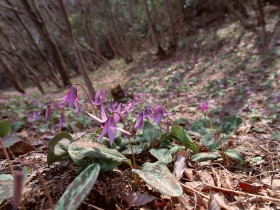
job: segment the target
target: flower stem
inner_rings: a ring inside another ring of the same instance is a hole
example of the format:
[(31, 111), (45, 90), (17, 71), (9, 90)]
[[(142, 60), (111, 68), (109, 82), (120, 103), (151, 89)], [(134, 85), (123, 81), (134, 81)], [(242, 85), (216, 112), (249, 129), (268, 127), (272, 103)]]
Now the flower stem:
[(55, 108), (56, 106), (60, 111), (67, 122), (73, 131), (76, 137), (78, 137), (77, 132), (72, 125), (69, 119), (66, 115), (64, 111), (56, 101), (51, 101), (48, 103), (54, 103), (55, 104)]
[(92, 101), (92, 100), (89, 95), (87, 91), (85, 90), (84, 86), (78, 83), (73, 85), (77, 85), (81, 87), (85, 93), (87, 97), (91, 104), (95, 114), (97, 117), (97, 112), (95, 106)]
[(9, 167), (13, 177), (15, 177), (15, 175), (11, 162), (7, 151), (1, 137), (0, 138), (0, 143), (3, 150), (5, 156), (8, 162)]
[(132, 144), (129, 136), (128, 138), (129, 142), (132, 155), (133, 167), (135, 170), (136, 168), (136, 163), (133, 149)]

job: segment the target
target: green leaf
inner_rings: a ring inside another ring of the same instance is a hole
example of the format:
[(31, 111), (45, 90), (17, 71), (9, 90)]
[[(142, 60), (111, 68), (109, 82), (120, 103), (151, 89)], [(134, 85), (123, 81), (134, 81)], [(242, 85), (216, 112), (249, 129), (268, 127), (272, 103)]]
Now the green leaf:
[(234, 150), (229, 149), (225, 151), (224, 150), (224, 154), (235, 161), (241, 164), (244, 164), (245, 160), (244, 159), (241, 155), (241, 154)]
[(17, 121), (12, 124), (12, 129), (14, 132), (18, 132), (25, 124), (26, 123), (21, 121)]
[(175, 146), (169, 150), (170, 154), (173, 155), (180, 151), (181, 150), (185, 150), (185, 146), (181, 146), (177, 145)]
[[(133, 145), (132, 146), (134, 155), (135, 154), (139, 154), (148, 148), (149, 144), (148, 146), (148, 143), (141, 143), (143, 144)], [(121, 148), (121, 150), (119, 150), (122, 154), (126, 155), (130, 155), (132, 154), (131, 150), (130, 145), (126, 145), (125, 147)]]
[(8, 120), (3, 120), (0, 124), (0, 136), (1, 138), (9, 134), (11, 130), (11, 125)]
[(207, 133), (207, 129), (212, 128), (214, 123), (213, 123), (211, 119), (204, 118), (196, 121), (194, 121), (194, 122), (190, 124), (190, 130), (191, 130), (200, 134), (201, 135), (205, 135)]
[(223, 156), (218, 152), (205, 152), (203, 153), (199, 153), (192, 156), (191, 159), (192, 161), (199, 162), (210, 160), (214, 160), (219, 158)]
[(149, 152), (161, 162), (165, 164), (167, 164), (171, 162), (172, 162), (172, 157), (167, 148), (163, 148), (159, 149), (151, 149)]
[(73, 210), (77, 209), (80, 205), (86, 198), (90, 192), (98, 177), (100, 170), (100, 166), (97, 164), (93, 164), (89, 166), (83, 171), (73, 180), (57, 203), (55, 209), (56, 210), (60, 210), (69, 209)]
[(198, 151), (199, 153), (199, 148), (192, 140), (181, 126), (173, 126), (171, 130), (171, 135), (181, 142), (181, 143), (185, 145), (190, 149), (197, 153)]
[(68, 146), (73, 140), (72, 136), (68, 133), (64, 131), (60, 133), (59, 133), (52, 138), (48, 144), (47, 162), (49, 166), (50, 165), (55, 162), (60, 160), (68, 156)]
[(221, 120), (220, 126), (220, 130), (221, 129), (223, 133), (228, 134), (229, 134), (235, 131), (235, 130), (238, 126), (242, 124), (242, 118), (238, 116), (234, 115), (229, 116), (225, 117)]
[(14, 180), (13, 176), (9, 174), (1, 174), (0, 177), (0, 203), (4, 200), (9, 198), (13, 196)]
[(163, 164), (159, 162), (153, 163), (146, 162), (143, 166), (142, 169), (143, 170), (133, 169), (132, 172), (137, 174), (149, 185), (161, 194), (173, 197), (180, 196), (183, 192), (183, 191), (180, 184), (177, 179), (173, 176), (167, 167)]
[(89, 134), (83, 136), (79, 139), (76, 141), (69, 144), (68, 149), (69, 154), (74, 163), (82, 167), (86, 164), (94, 162), (99, 164), (101, 168), (101, 170), (105, 171), (109, 171), (121, 164), (123, 162), (130, 163), (128, 159), (123, 155), (115, 149), (110, 149), (97, 142), (93, 141), (92, 137), (93, 136)]
[(215, 141), (214, 136), (215, 130), (208, 130), (206, 135), (201, 136), (200, 139), (201, 143), (211, 150), (215, 150), (220, 148), (224, 145), (223, 144), (227, 142), (228, 138), (228, 136), (224, 134), (221, 134), (219, 140), (217, 141)]
[(156, 126), (151, 123), (147, 121), (144, 121), (143, 131), (143, 135), (144, 139), (150, 142), (154, 141), (156, 137), (160, 138), (160, 131)]

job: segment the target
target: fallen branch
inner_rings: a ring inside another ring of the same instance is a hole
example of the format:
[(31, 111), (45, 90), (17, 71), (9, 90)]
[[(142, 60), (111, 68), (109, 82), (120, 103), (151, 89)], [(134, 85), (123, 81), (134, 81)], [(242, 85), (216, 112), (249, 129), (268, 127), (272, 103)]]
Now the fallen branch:
[(205, 183), (202, 183), (205, 185), (210, 188), (221, 191), (226, 192), (237, 195), (240, 195), (248, 197), (254, 197), (261, 199), (265, 201), (269, 201), (274, 202), (278, 204), (280, 204), (280, 199), (268, 197), (267, 196), (263, 196), (249, 193), (247, 193), (239, 191), (232, 190), (220, 187), (213, 186)]
[[(209, 197), (198, 191), (188, 186), (181, 183), (180, 183), (182, 187), (183, 187), (187, 190), (191, 192), (196, 193), (202, 197), (208, 200), (210, 200), (210, 197)], [(216, 200), (220, 206), (227, 210), (231, 210), (230, 209), (229, 207), (224, 205), (224, 204), (217, 200)]]

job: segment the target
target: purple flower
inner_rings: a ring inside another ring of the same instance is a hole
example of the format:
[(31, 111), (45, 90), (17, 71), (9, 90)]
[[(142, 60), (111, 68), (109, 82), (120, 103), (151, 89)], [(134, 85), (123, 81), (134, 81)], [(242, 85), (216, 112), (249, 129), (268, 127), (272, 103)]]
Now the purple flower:
[(257, 54), (258, 53), (258, 49), (256, 48), (254, 48), (252, 52), (252, 54)]
[(135, 129), (140, 128), (138, 129), (143, 129), (143, 122), (144, 118), (149, 119), (153, 118), (151, 116), (151, 108), (149, 105), (145, 110), (139, 113), (134, 127)]
[(72, 86), (68, 92), (67, 95), (60, 99), (58, 99), (63, 101), (59, 104), (64, 105), (67, 101), (68, 103), (69, 108), (71, 108), (74, 104), (74, 107), (78, 110), (81, 108), (78, 106), (78, 102), (80, 104), (82, 103), (78, 100), (77, 93), (77, 88), (74, 86)]
[(113, 116), (114, 118), (114, 122), (119, 122), (122, 117), (124, 117), (124, 112), (121, 111), (121, 108), (122, 104), (120, 103), (121, 104), (114, 103), (109, 110)]
[(98, 139), (99, 140), (107, 134), (108, 134), (109, 139), (111, 146), (114, 141), (116, 133), (117, 130), (125, 134), (130, 135), (131, 135), (129, 132), (124, 130), (124, 129), (117, 127), (116, 123), (119, 122), (121, 114), (120, 108), (121, 106), (121, 104), (117, 105), (119, 106), (114, 106), (113, 104), (113, 110), (111, 110), (112, 113), (113, 114), (108, 117), (106, 115), (105, 108), (103, 104), (101, 104), (101, 110), (100, 117), (102, 118), (99, 118), (87, 112), (87, 114), (96, 120), (102, 123), (105, 123), (102, 131)]
[(123, 104), (124, 108), (124, 112), (123, 110), (124, 114), (131, 112), (134, 108), (137, 103), (133, 102), (128, 102), (125, 104)]
[(88, 115), (101, 123), (102, 123), (106, 122), (108, 118), (107, 118), (104, 105), (103, 104), (101, 105), (100, 118), (97, 117), (92, 114), (91, 115), (88, 111), (87, 113)]
[(146, 117), (146, 119), (152, 119), (158, 125), (163, 117), (167, 117), (171, 115), (173, 113), (171, 112), (167, 112), (165, 108), (164, 107), (160, 105), (156, 105), (152, 110), (153, 110), (153, 116), (151, 112), (151, 107), (149, 106), (143, 111), (139, 113), (134, 127), (135, 129), (140, 128), (138, 129), (143, 129), (143, 121)]
[(274, 102), (278, 104), (280, 101), (280, 95), (278, 96), (276, 96), (274, 100)]
[(96, 105), (100, 105), (104, 103), (106, 96), (106, 95), (105, 91), (103, 91), (97, 90), (95, 96), (93, 103)]
[(131, 135), (130, 133), (121, 128), (117, 127), (115, 122), (114, 121), (114, 117), (110, 116), (106, 121), (104, 125), (103, 129), (98, 139), (98, 141), (102, 138), (107, 134), (108, 134), (110, 144), (112, 145), (115, 139), (116, 133), (117, 130), (125, 134), (130, 135)]
[(164, 113), (166, 113), (166, 111), (164, 107), (162, 106), (155, 106), (154, 109), (154, 115), (153, 120), (156, 124), (160, 124), (159, 123), (163, 117)]
[(200, 108), (203, 112), (208, 111), (209, 107), (209, 106), (207, 101), (203, 101), (200, 105)]
[(137, 118), (136, 123), (134, 127), (135, 129), (140, 128), (138, 129), (143, 129), (143, 124), (144, 116), (144, 112), (140, 112)]
[(29, 122), (33, 122), (38, 120), (40, 117), (40, 111), (36, 111), (38, 112), (32, 112), (32, 113), (28, 115), (27, 119)]

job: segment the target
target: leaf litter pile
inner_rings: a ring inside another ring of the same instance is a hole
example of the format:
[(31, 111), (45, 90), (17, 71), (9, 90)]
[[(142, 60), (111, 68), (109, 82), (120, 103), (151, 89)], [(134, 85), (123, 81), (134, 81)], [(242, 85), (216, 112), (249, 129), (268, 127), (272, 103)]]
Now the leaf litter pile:
[[(107, 94), (108, 103), (104, 101), (102, 91), (98, 92), (94, 102), (98, 109), (96, 114), (91, 108), (87, 109), (89, 113), (79, 114), (74, 110), (65, 106), (65, 114), (71, 121), (71, 127), (67, 122), (64, 115), (54, 109), (56, 105), (49, 98), (61, 98), (63, 92), (54, 94), (50, 88), (49, 94), (39, 98), (35, 93), (9, 96), (2, 93), (1, 99), (9, 99), (9, 104), (1, 100), (1, 115), (2, 120), (0, 126), (0, 135), (11, 160), (11, 165), (16, 174), (12, 175), (8, 162), (5, 158), (5, 152), (0, 151), (1, 158), (0, 177), (0, 209), (11, 209), (13, 205), (23, 209), (117, 209), (280, 209), (280, 91), (280, 63), (279, 59), (280, 47), (279, 37), (271, 37), (271, 48), (268, 52), (257, 44), (258, 36), (252, 33), (243, 33), (239, 24), (235, 22), (224, 27), (205, 29), (206, 37), (202, 35), (188, 38), (188, 43), (204, 41), (203, 52), (186, 43), (177, 54), (168, 60), (160, 61), (144, 53), (134, 56), (139, 60), (135, 64), (125, 65), (113, 61), (114, 70), (102, 67), (91, 75), (97, 89), (109, 90), (119, 83), (132, 97), (123, 101), (121, 106), (110, 102), (114, 100)], [(79, 88), (74, 85), (65, 99), (70, 105), (78, 106), (70, 96), (78, 95), (84, 104), (83, 108), (92, 106), (81, 95)], [(44, 118), (47, 104), (51, 105), (51, 113), (47, 123)], [(113, 75), (115, 71), (120, 78), (104, 77), (104, 81), (100, 81), (100, 74)], [(220, 41), (214, 35), (225, 42), (223, 47), (216, 49), (214, 44)], [(12, 134), (6, 133), (8, 120), (11, 125)], [(132, 114), (123, 110), (130, 110), (131, 106), (136, 106)], [(119, 121), (121, 117), (126, 117), (127, 121)], [(74, 79), (73, 84), (79, 83), (79, 79)], [(59, 125), (63, 131), (58, 133)], [(274, 28), (273, 21), (268, 23)]]

